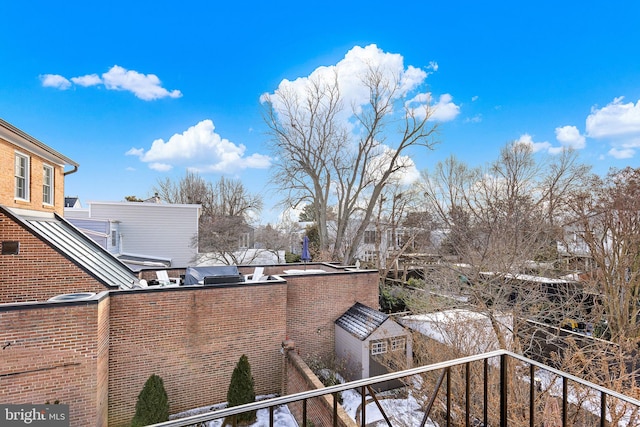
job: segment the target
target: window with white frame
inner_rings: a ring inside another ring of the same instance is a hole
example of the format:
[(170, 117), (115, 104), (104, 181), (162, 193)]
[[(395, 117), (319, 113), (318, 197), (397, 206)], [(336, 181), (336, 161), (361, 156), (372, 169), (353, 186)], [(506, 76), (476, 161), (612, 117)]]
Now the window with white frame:
[(404, 337), (395, 337), (390, 340), (390, 343), (391, 351), (397, 351), (404, 350), (406, 346), (406, 338)]
[(43, 165), (43, 204), (52, 205), (54, 204), (54, 168), (48, 165)]
[(387, 352), (387, 341), (385, 340), (376, 340), (378, 341), (373, 341), (370, 343), (371, 349), (371, 355), (374, 355), (383, 354)]
[(15, 172), (14, 170), (15, 177), (15, 199), (29, 200), (29, 157), (23, 154), (15, 152)]
[(239, 247), (242, 249), (246, 249), (250, 247), (251, 236), (249, 232), (245, 232), (247, 233), (242, 233), (239, 237)]
[(371, 262), (375, 262), (378, 258), (378, 251), (375, 251), (365, 250), (364, 257), (364, 261)]
[(386, 231), (386, 235), (387, 243), (388, 248), (396, 248), (398, 245), (398, 241), (396, 232), (392, 229), (390, 229)]

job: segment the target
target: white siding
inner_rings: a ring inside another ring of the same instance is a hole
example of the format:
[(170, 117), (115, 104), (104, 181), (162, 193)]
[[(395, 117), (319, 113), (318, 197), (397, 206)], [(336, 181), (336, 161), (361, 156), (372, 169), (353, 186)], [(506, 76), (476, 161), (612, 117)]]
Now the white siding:
[(193, 244), (193, 239), (197, 236), (198, 228), (199, 205), (179, 205), (132, 202), (89, 202), (92, 219), (108, 219), (120, 221), (119, 228), (121, 243), (121, 253), (150, 256), (171, 259), (171, 266), (179, 268), (189, 266), (195, 257), (197, 249)]
[(89, 209), (81, 208), (64, 208), (64, 218), (66, 219), (75, 218), (86, 219), (90, 218), (90, 213)]

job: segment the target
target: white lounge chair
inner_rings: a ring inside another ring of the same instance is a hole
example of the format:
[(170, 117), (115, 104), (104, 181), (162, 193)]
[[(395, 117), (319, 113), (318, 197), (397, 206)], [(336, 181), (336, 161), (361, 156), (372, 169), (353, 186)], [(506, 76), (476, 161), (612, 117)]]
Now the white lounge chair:
[(264, 267), (256, 267), (251, 275), (246, 275), (245, 277), (245, 281), (248, 282), (254, 282), (259, 281), (263, 276), (264, 278)]
[(158, 270), (160, 271), (156, 271), (157, 280), (161, 286), (165, 286), (174, 284), (179, 286), (180, 282), (180, 278), (171, 278), (168, 276), (168, 272), (165, 270)]

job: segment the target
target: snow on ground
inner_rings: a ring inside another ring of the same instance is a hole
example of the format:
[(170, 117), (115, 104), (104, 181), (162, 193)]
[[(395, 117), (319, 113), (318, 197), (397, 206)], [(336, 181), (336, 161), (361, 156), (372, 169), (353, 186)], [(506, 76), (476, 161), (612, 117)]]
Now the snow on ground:
[[(382, 407), (394, 425), (403, 426), (412, 426), (419, 425), (424, 415), (417, 401), (410, 395), (407, 399), (391, 398), (378, 399)], [(348, 390), (342, 393), (343, 402), (342, 406), (350, 417), (355, 420), (361, 403), (361, 395), (353, 390)], [(286, 406), (280, 406), (274, 410), (274, 427), (299, 427), (295, 419)], [(386, 425), (382, 414), (374, 402), (369, 402), (366, 408), (367, 425), (376, 425), (380, 422)], [(226, 404), (210, 406), (194, 409), (170, 416), (170, 420), (204, 413), (224, 408)], [(257, 421), (250, 426), (254, 427), (269, 427), (269, 409), (264, 409), (257, 412)], [(204, 423), (205, 427), (222, 427), (223, 418)], [(429, 420), (426, 425), (430, 427), (439, 427), (436, 423)], [(269, 398), (274, 396), (263, 396), (260, 400)]]
[[(281, 406), (274, 409), (274, 427), (299, 427), (295, 419), (286, 406)], [(171, 420), (205, 413), (225, 408), (227, 403), (216, 405), (203, 407), (190, 410), (170, 416)], [(257, 419), (255, 423), (251, 424), (252, 427), (267, 427), (270, 425), (269, 420), (269, 409), (258, 410), (256, 415)], [(223, 418), (215, 420), (209, 421), (203, 424), (206, 427), (221, 427), (224, 419)], [(274, 396), (263, 396), (258, 398), (258, 400), (263, 400), (269, 398), (276, 397)]]
[[(569, 385), (568, 389), (567, 398), (568, 402), (575, 405), (583, 410), (586, 410), (596, 416), (600, 417), (600, 402), (601, 396), (599, 391), (586, 387), (578, 385)], [(541, 389), (548, 391), (549, 395), (558, 398), (560, 402), (563, 394), (562, 389), (562, 378), (544, 369), (541, 369), (536, 371), (536, 380), (540, 382)], [(615, 401), (611, 395), (608, 399), (609, 405), (616, 402), (616, 411), (623, 414), (621, 419), (616, 425), (622, 427), (638, 426), (638, 424), (635, 413), (636, 408), (632, 405), (627, 405), (623, 402)], [(607, 413), (607, 418), (610, 423), (611, 419), (610, 413)], [(523, 379), (530, 381), (529, 376)]]
[[(393, 426), (411, 426), (420, 425), (424, 414), (415, 398), (410, 395), (405, 399), (395, 398), (390, 398), (378, 399), (385, 413), (390, 419)], [(361, 395), (353, 390), (348, 390), (342, 393), (343, 401), (342, 406), (351, 418), (355, 420), (361, 401)], [(384, 417), (375, 403), (371, 401), (367, 405), (365, 410), (367, 425), (380, 422), (385, 425)], [(429, 427), (438, 427), (438, 425), (430, 420), (425, 424)]]

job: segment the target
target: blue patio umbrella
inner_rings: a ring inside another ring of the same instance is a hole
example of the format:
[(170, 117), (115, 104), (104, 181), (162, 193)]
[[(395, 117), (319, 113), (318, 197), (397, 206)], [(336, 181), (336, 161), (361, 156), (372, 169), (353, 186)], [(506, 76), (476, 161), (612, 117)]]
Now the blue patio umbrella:
[(302, 247), (301, 260), (305, 262), (305, 263), (311, 260), (311, 257), (309, 249), (309, 240), (307, 236), (304, 236), (302, 244)]

